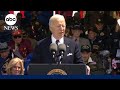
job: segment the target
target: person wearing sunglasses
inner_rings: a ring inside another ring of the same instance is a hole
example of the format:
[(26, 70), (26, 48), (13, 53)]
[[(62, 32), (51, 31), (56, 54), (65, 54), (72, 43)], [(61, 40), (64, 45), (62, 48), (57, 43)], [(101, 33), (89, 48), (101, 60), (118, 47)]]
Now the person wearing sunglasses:
[(27, 55), (32, 52), (32, 48), (30, 40), (26, 39), (24, 39), (22, 35), (23, 35), (23, 34), (22, 30), (18, 29), (19, 30), (13, 30), (12, 35), (13, 40), (8, 43), (8, 44), (11, 48), (11, 49), (17, 57), (18, 57), (22, 59), (26, 58)]

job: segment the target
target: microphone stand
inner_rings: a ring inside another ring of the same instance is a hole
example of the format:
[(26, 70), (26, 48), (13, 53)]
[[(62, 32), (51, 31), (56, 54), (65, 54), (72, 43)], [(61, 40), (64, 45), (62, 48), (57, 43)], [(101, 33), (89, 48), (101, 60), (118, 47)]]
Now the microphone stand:
[(61, 64), (62, 59), (63, 61), (63, 56), (65, 55), (61, 54), (59, 55), (58, 56), (58, 64)]
[(60, 65), (61, 63), (60, 55), (57, 55), (56, 57), (56, 61), (57, 65)]
[(53, 61), (55, 61), (57, 65), (61, 64), (61, 60), (60, 55), (54, 54), (52, 55)]
[(53, 62), (54, 60), (56, 63), (57, 59), (57, 55), (53, 54), (52, 55)]

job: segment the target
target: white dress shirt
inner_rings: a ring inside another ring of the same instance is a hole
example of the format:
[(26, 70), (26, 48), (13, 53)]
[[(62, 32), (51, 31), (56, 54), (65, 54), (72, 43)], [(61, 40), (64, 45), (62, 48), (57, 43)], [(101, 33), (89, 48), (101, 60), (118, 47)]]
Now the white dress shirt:
[[(58, 46), (60, 44), (64, 44), (64, 38), (62, 37), (63, 38), (59, 39)], [(52, 34), (51, 37), (52, 43), (56, 43), (56, 40), (53, 36)]]

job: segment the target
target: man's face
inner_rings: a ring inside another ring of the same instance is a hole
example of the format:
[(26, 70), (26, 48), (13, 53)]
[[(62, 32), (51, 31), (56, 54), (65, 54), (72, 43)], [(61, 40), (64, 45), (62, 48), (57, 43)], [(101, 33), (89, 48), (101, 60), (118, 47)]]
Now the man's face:
[(54, 21), (53, 21), (50, 27), (50, 30), (55, 38), (58, 39), (62, 38), (65, 34), (66, 24), (64, 19), (58, 19)]
[(78, 37), (76, 38), (80, 37), (80, 35), (82, 32), (82, 30), (76, 29), (74, 30), (72, 30), (73, 37)]
[(0, 56), (5, 59), (7, 58), (9, 54), (9, 50), (7, 50), (3, 52), (0, 52)]
[(103, 28), (103, 24), (101, 23), (97, 23), (99, 24), (95, 24), (95, 25), (97, 29), (98, 30), (102, 30)]
[(96, 33), (92, 31), (89, 31), (88, 36), (89, 39), (94, 40), (96, 37)]
[(89, 58), (91, 53), (89, 52), (83, 51), (85, 52), (81, 52), (82, 60), (83, 58), (84, 62), (87, 62)]

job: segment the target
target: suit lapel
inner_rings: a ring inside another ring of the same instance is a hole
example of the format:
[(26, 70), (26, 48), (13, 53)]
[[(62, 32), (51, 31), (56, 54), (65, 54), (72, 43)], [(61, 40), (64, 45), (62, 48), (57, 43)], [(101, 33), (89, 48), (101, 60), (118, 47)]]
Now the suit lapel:
[(69, 46), (70, 42), (69, 42), (68, 38), (64, 37), (64, 44), (67, 46), (65, 47)]
[(67, 56), (67, 55), (70, 51), (70, 44), (69, 39), (65, 37), (64, 39), (64, 43), (66, 46), (66, 50), (63, 60), (64, 63), (66, 61), (64, 61)]

